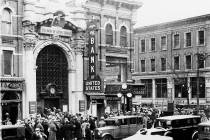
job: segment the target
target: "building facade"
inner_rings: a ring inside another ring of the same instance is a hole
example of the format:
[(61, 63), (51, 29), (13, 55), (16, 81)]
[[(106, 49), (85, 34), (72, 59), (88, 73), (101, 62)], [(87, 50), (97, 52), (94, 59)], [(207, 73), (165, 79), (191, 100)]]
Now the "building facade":
[(22, 23), (23, 7), (22, 3), (24, 2), (22, 0), (14, 1), (8, 1), (4, 0), (0, 2), (0, 23), (1, 27), (0, 32), (0, 63), (1, 67), (0, 72), (0, 81), (1, 85), (0, 90), (1, 97), (0, 102), (0, 121), (5, 119), (5, 114), (8, 113), (12, 116), (11, 121), (13, 123), (15, 123), (17, 119), (23, 118), (23, 114), (20, 112), (23, 111), (23, 107), (22, 109), (23, 104), (24, 88), (23, 65), (22, 61), (24, 52), (23, 49)]
[[(120, 91), (121, 85), (131, 79), (131, 73), (132, 69), (131, 65), (132, 61), (131, 59), (131, 55), (133, 51), (133, 26), (135, 22), (134, 20), (136, 15), (135, 11), (142, 6), (139, 1), (135, 1), (121, 0), (122, 1), (114, 0), (89, 0), (85, 5), (87, 19), (94, 19), (96, 23), (97, 28), (96, 33), (96, 42), (95, 46), (96, 50), (96, 59), (95, 63), (96, 67), (96, 75), (100, 76), (101, 84), (101, 91), (97, 91), (85, 90), (85, 94), (87, 95), (87, 102), (89, 112), (94, 115), (99, 116), (103, 115), (105, 111), (106, 112), (116, 112), (122, 110), (122, 105), (121, 99), (117, 95)], [(90, 78), (89, 66), (89, 62), (88, 53), (86, 53), (84, 59), (84, 80)]]
[[(106, 110), (113, 111), (117, 111), (120, 107), (121, 100), (117, 96), (117, 91), (113, 93), (105, 91), (107, 84), (114, 83), (121, 84), (131, 78), (131, 55), (133, 51), (132, 44), (133, 35), (134, 13), (142, 4), (136, 1), (123, 0), (119, 1), (115, 0), (85, 0), (79, 1), (75, 0), (63, 1), (45, 0), (46, 1), (36, 0), (4, 0), (0, 2), (0, 24), (1, 28), (0, 33), (0, 37), (1, 71), (0, 75), (1, 85), (1, 104), (0, 108), (1, 120), (5, 119), (5, 114), (8, 112), (13, 124), (19, 119), (27, 117), (31, 114), (44, 112), (46, 108), (56, 107), (74, 114), (79, 113), (90, 113), (94, 115), (102, 115)], [(89, 79), (89, 84), (96, 80), (94, 89), (88, 90), (84, 85)], [(96, 27), (93, 32), (89, 32), (90, 27), (89, 24), (94, 20)], [(89, 39), (91, 35), (94, 39), (93, 51), (89, 51), (90, 46), (88, 43), (93, 41)], [(110, 93), (112, 96), (105, 95)]]
[[(160, 108), (166, 110), (168, 103), (174, 103), (174, 105), (182, 104), (183, 105), (195, 105), (198, 103), (202, 106), (209, 105), (210, 101), (209, 84), (209, 75), (210, 59), (209, 55), (210, 47), (210, 40), (209, 35), (210, 31), (209, 24), (210, 15), (204, 15), (202, 16), (194, 17), (176, 21), (143, 27), (137, 28), (134, 31), (134, 62), (134, 72), (132, 73), (133, 79), (138, 80), (145, 84), (146, 88), (145, 94), (141, 98), (141, 104), (150, 104)], [(199, 103), (197, 100), (197, 96), (199, 91)], [(199, 80), (199, 86), (197, 83)]]

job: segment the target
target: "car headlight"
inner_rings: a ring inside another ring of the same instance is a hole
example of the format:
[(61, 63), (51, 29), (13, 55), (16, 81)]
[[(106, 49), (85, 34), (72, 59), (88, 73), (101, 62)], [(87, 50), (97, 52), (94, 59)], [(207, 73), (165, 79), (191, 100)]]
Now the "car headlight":
[(99, 136), (102, 135), (102, 131), (100, 130), (98, 130), (98, 134)]

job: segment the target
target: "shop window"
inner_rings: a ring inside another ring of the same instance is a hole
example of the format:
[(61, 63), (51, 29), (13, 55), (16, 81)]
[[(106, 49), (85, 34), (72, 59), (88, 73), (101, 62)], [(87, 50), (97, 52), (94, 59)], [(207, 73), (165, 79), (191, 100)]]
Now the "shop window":
[(188, 96), (188, 92), (189, 86), (188, 88), (187, 78), (176, 78), (178, 79), (174, 79), (175, 93), (175, 98), (187, 98)]
[(127, 31), (125, 26), (122, 26), (120, 30), (120, 46), (125, 47), (127, 47)]
[(167, 79), (157, 79), (155, 80), (156, 84), (156, 97), (159, 98), (167, 98)]
[(141, 82), (142, 83), (145, 85), (145, 92), (142, 96), (142, 98), (151, 98), (152, 96), (152, 79), (142, 79)]
[(113, 45), (113, 32), (112, 25), (111, 24), (107, 24), (106, 27), (105, 31), (106, 33), (106, 44)]
[[(204, 77), (200, 77), (199, 80), (199, 98), (205, 98), (205, 78)], [(197, 77), (194, 77), (190, 78), (190, 85), (192, 89), (192, 98), (196, 98), (197, 96)]]
[(4, 75), (10, 75), (11, 76), (12, 75), (13, 61), (13, 51), (7, 50), (3, 50), (3, 71)]
[(2, 21), (1, 29), (1, 33), (4, 34), (11, 34), (12, 33), (12, 29), (10, 28), (12, 28), (11, 24), (12, 26), (12, 21), (11, 10), (7, 8), (4, 8), (2, 14), (2, 19), (1, 23)]

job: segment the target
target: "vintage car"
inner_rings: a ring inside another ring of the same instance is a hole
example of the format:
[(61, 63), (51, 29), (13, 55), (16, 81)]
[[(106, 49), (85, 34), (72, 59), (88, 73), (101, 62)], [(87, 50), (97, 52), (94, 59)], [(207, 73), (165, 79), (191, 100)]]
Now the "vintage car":
[(130, 116), (120, 116), (112, 117), (105, 119), (106, 125), (107, 126), (101, 127), (96, 129), (94, 133), (95, 139), (112, 140), (112, 139), (121, 138), (119, 139), (124, 138), (133, 135), (140, 129), (144, 127), (143, 126), (142, 116), (138, 116), (132, 115)]
[(198, 139), (201, 140), (210, 140), (210, 121), (205, 121), (207, 122), (203, 122), (198, 125)]
[(188, 140), (196, 140), (198, 137), (198, 125), (201, 121), (201, 120), (200, 116), (190, 115), (174, 115), (172, 116), (168, 116), (157, 118), (152, 128), (150, 129), (141, 129), (136, 133), (139, 133), (143, 135), (156, 135), (169, 136), (173, 138), (175, 140), (183, 140), (181, 139)]
[(1, 125), (0, 127), (1, 135), (0, 139), (5, 140), (25, 140), (25, 126), (23, 125)]
[(173, 138), (171, 137), (166, 136), (154, 135), (144, 135), (137, 133), (135, 135), (128, 137), (122, 140), (173, 140)]

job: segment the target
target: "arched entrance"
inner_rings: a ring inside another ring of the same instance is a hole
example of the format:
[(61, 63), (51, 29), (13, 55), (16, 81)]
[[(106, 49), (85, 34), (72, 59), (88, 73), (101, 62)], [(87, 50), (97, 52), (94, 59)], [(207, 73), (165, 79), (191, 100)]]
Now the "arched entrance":
[(56, 45), (51, 44), (53, 45), (49, 45), (42, 49), (38, 55), (36, 62), (37, 69), (36, 72), (36, 78), (37, 98), (38, 105), (37, 107), (39, 112), (44, 110), (44, 108), (50, 108), (54, 107), (58, 108), (62, 108), (62, 105), (67, 104), (68, 104), (68, 63), (65, 55), (62, 49)]
[[(2, 105), (2, 117), (3, 123), (5, 119), (6, 121), (6, 117), (9, 117), (11, 122), (13, 123), (11, 124), (15, 124), (17, 120), (21, 118), (21, 110), (20, 108), (21, 106), (20, 93), (17, 93), (13, 91), (8, 91), (4, 93), (3, 92)], [(7, 114), (9, 115), (6, 115)]]

